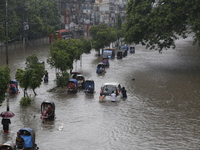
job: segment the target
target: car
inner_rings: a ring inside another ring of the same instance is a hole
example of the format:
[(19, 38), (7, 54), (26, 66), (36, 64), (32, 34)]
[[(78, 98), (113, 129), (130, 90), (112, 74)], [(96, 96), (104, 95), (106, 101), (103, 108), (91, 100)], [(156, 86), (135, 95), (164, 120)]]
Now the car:
[(100, 92), (100, 96), (104, 96), (102, 95), (107, 96), (108, 96), (112, 94), (112, 92), (113, 90), (116, 94), (117, 97), (120, 93), (121, 89), (121, 85), (117, 82), (107, 82), (106, 84), (105, 82), (101, 88)]

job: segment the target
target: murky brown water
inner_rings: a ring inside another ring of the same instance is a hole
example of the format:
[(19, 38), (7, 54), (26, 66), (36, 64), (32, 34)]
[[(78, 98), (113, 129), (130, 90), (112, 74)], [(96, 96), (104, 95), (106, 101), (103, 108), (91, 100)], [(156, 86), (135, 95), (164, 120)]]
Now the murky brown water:
[[(100, 59), (93, 50), (89, 55), (83, 54), (82, 67), (80, 67), (80, 61), (74, 64), (74, 68), (82, 73), (88, 79), (93, 79), (95, 82), (96, 93), (92, 96), (86, 96), (82, 91), (76, 94), (67, 94), (64, 89), (62, 93), (50, 93), (46, 91), (54, 86), (55, 70), (50, 68), (48, 64), (44, 64), (49, 72), (50, 80), (48, 84), (43, 84), (37, 90), (38, 95), (34, 99), (33, 103), (27, 108), (23, 108), (19, 106), (20, 99), (23, 95), (22, 91), (19, 95), (10, 97), (10, 109), (17, 115), (11, 119), (12, 123), (10, 126), (10, 133), (5, 135), (1, 129), (0, 143), (9, 140), (14, 141), (17, 130), (24, 127), (30, 127), (36, 130), (36, 142), (41, 150), (76, 150), (158, 150), (198, 150), (200, 146), (200, 116), (200, 103), (199, 99), (200, 95), (200, 48), (197, 46), (192, 46), (192, 38), (187, 39), (177, 41), (177, 46), (176, 50), (168, 50), (160, 54), (156, 51), (150, 51), (141, 46), (136, 46), (136, 54), (130, 54), (125, 58), (121, 60), (115, 59), (110, 61), (110, 66), (104, 76), (98, 76), (95, 71)], [(11, 75), (13, 78), (17, 68), (25, 68), (24, 62), (26, 57), (31, 54), (37, 54), (40, 60), (46, 61), (49, 49), (48, 44), (41, 46), (34, 45), (25, 49), (18, 49), (9, 53), (9, 61), (12, 71)], [(108, 96), (105, 102), (100, 103), (98, 99), (101, 85), (105, 82), (109, 82), (116, 81), (127, 88), (128, 98), (124, 101), (118, 97), (118, 102), (112, 104)], [(48, 99), (55, 102), (56, 106), (56, 121), (43, 124), (40, 119), (40, 106), (41, 102)], [(0, 52), (0, 60), (1, 66), (5, 64), (5, 56), (4, 52)], [(0, 112), (6, 110), (6, 102), (0, 108)], [(64, 126), (61, 131), (57, 130), (60, 126)]]

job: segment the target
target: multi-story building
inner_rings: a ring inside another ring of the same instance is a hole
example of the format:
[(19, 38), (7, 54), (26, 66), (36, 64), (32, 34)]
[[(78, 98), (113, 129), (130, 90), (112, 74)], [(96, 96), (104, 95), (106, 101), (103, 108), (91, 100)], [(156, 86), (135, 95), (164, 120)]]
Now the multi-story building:
[(125, 18), (125, 13), (126, 5), (128, 0), (60, 0), (61, 7), (60, 5), (62, 17), (64, 21), (64, 25), (63, 28), (71, 30), (81, 30), (85, 29), (85, 26), (93, 25), (97, 25), (101, 23), (104, 23), (110, 26), (113, 26), (116, 22), (117, 16), (119, 15), (123, 18)]
[(127, 0), (98, 0), (99, 12), (99, 23), (104, 23), (110, 26), (113, 26), (116, 22), (117, 16), (120, 15), (123, 19), (125, 16), (125, 12)]

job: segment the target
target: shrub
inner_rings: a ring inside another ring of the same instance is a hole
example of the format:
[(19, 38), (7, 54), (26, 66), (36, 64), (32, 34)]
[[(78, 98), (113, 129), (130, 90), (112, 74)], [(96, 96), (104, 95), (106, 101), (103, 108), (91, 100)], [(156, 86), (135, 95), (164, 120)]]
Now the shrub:
[(22, 97), (20, 101), (20, 105), (23, 106), (28, 106), (31, 102), (32, 99), (29, 97)]
[(69, 74), (66, 72), (62, 73), (56, 73), (56, 83), (58, 87), (63, 87), (67, 85), (69, 78)]
[(5, 99), (5, 94), (3, 95), (4, 94), (0, 94), (0, 106), (1, 104)]

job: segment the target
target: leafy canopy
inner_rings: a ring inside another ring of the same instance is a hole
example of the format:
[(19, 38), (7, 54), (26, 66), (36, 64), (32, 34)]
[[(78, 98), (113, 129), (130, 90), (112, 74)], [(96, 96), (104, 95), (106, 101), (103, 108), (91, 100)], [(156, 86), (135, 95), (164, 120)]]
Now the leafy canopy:
[(55, 67), (59, 72), (56, 73), (56, 82), (58, 87), (62, 87), (66, 85), (68, 81), (69, 77), (69, 75), (67, 71), (67, 69), (69, 69), (73, 68), (73, 62), (80, 59), (80, 57), (82, 54), (83, 53), (89, 53), (91, 49), (91, 44), (90, 40), (87, 40), (83, 38), (79, 39), (75, 39), (63, 40), (57, 40), (53, 42), (50, 48), (49, 56), (47, 60), (51, 67)]
[(31, 88), (33, 91), (36, 96), (36, 94), (35, 89), (41, 86), (41, 80), (45, 73), (45, 69), (44, 64), (40, 63), (38, 60), (37, 56), (34, 54), (35, 55), (31, 55), (26, 58), (26, 66), (25, 70), (18, 68), (16, 72), (15, 77), (19, 82), (20, 87), (23, 88), (24, 88), (24, 97), (27, 96), (28, 96), (27, 91), (28, 88)]
[(5, 94), (10, 80), (11, 80), (10, 75), (10, 71), (9, 66), (3, 66), (5, 67), (0, 67), (0, 96), (4, 95)]
[[(186, 38), (187, 34), (193, 31), (195, 35), (194, 37), (194, 41), (200, 43), (200, 14), (198, 13), (200, 9), (200, 0), (159, 0), (156, 4), (155, 1), (157, 0), (129, 0), (127, 8), (127, 20), (125, 24), (126, 27), (125, 32), (125, 41), (129, 43), (133, 43), (138, 44), (140, 43), (147, 46), (147, 48), (154, 49), (158, 49), (156, 50), (162, 51), (162, 49), (175, 48), (175, 40), (181, 37)], [(190, 30), (187, 28), (190, 27)]]
[[(8, 40), (13, 40), (18, 38), (23, 35), (24, 30), (23, 29), (23, 22), (27, 22), (29, 26), (28, 34), (27, 35), (29, 39), (37, 38), (39, 37), (46, 36), (48, 31), (49, 26), (50, 27), (55, 27), (56, 29), (60, 28), (60, 12), (58, 8), (57, 1), (47, 0), (8, 0), (7, 11), (8, 9)], [(0, 41), (5, 41), (6, 39), (6, 28), (5, 24), (6, 18), (6, 0), (1, 0), (0, 3)]]
[(92, 45), (94, 49), (98, 50), (105, 47), (105, 46), (109, 46), (111, 42), (113, 42), (117, 40), (117, 33), (116, 29), (115, 29), (104, 24), (99, 24), (101, 25), (96, 25), (92, 26), (89, 30), (89, 32), (92, 37)]
[(60, 70), (62, 72), (67, 71), (65, 70), (69, 69), (73, 67), (73, 61), (76, 60), (80, 59), (80, 55), (82, 54), (82, 44), (81, 40), (77, 39), (71, 39), (69, 40), (58, 40), (52, 43), (51, 48), (50, 46), (50, 51), (49, 56), (47, 60), (47, 62), (52, 66), (50, 67), (55, 67), (55, 68)]

